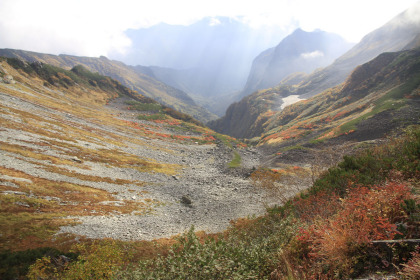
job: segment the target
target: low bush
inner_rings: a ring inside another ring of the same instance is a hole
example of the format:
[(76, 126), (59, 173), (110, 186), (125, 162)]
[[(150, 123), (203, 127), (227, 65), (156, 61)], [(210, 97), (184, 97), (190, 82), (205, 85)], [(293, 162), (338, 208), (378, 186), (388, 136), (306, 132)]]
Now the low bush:
[(412, 258), (405, 264), (403, 264), (403, 268), (400, 272), (399, 275), (405, 280), (415, 280), (420, 279), (420, 247), (417, 247), (415, 251), (412, 254)]
[[(48, 257), (38, 260), (32, 267), (28, 275), (34, 279), (157, 279), (347, 279), (366, 273), (379, 270), (396, 272), (396, 268), (401, 268), (400, 275), (405, 279), (419, 279), (419, 249), (410, 255), (413, 248), (405, 245), (376, 247), (372, 241), (396, 239), (418, 239), (419, 235), (420, 204), (418, 190), (420, 147), (420, 129), (411, 129), (405, 137), (393, 140), (389, 143), (354, 156), (345, 157), (343, 161), (323, 174), (311, 189), (289, 201), (283, 206), (269, 209), (265, 216), (254, 219), (239, 219), (227, 232), (202, 240), (196, 235), (193, 228), (179, 238), (177, 244), (166, 254), (126, 266), (130, 259), (122, 248), (111, 243), (95, 243), (90, 246), (81, 245), (77, 251), (80, 255), (77, 260), (69, 264), (61, 271), (55, 271)], [(250, 177), (268, 191), (283, 175), (270, 169), (258, 169)]]
[(54, 248), (42, 247), (43, 248), (32, 249), (21, 251), (14, 252), (8, 251), (4, 251), (0, 253), (0, 279), (17, 279), (22, 277), (28, 273), (29, 267), (32, 264), (38, 259), (45, 257), (54, 258), (64, 255), (69, 258), (73, 259), (77, 258), (77, 254), (73, 253), (65, 253), (58, 250)]
[[(178, 239), (179, 243), (171, 249), (168, 256), (162, 256), (152, 260), (140, 262), (140, 264), (122, 272), (116, 277), (120, 279), (204, 279), (269, 279), (271, 273), (278, 264), (277, 251), (281, 245), (288, 242), (295, 232), (297, 227), (292, 218), (277, 220), (275, 214), (261, 219), (257, 222), (258, 228), (251, 222), (246, 226), (233, 228), (226, 238), (208, 238), (202, 243), (192, 229)], [(266, 231), (262, 230), (261, 224), (271, 228)], [(276, 222), (271, 224), (273, 218)]]
[(126, 104), (130, 105), (130, 109), (140, 111), (161, 112), (162, 107), (163, 106), (158, 103), (143, 103), (136, 101), (127, 101)]
[(37, 260), (29, 269), (28, 278), (36, 280), (41, 279), (61, 279), (65, 280), (88, 279), (113, 279), (117, 271), (121, 269), (125, 263), (125, 260), (129, 259), (125, 251), (113, 241), (110, 240), (96, 241), (89, 245), (83, 243), (77, 244), (73, 247), (72, 252), (79, 255), (76, 260), (62, 265), (57, 265), (50, 256), (47, 256)]
[(237, 151), (233, 151), (233, 159), (228, 163), (228, 167), (231, 168), (236, 168), (240, 166), (241, 164), (242, 159), (240, 155)]
[(137, 119), (142, 120), (150, 121), (155, 120), (163, 120), (167, 119), (167, 116), (163, 114), (159, 113), (155, 114), (145, 114), (139, 115), (138, 114)]
[(393, 170), (401, 173), (401, 179), (412, 178), (418, 178), (420, 175), (420, 129), (416, 128), (410, 128), (404, 137), (391, 140), (389, 144), (366, 150), (356, 156), (344, 156), (343, 161), (336, 167), (331, 168), (315, 182), (313, 187), (309, 190), (308, 195), (314, 195), (321, 191), (325, 191), (334, 192), (343, 197), (346, 193), (348, 188), (360, 184), (370, 186), (383, 183), (394, 174)]

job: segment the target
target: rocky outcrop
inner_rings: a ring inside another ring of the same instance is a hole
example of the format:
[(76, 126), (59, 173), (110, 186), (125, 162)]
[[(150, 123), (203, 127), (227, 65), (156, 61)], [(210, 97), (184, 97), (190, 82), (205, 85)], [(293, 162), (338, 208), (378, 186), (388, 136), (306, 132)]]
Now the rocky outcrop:
[(7, 75), (3, 77), (3, 82), (7, 84), (15, 84), (16, 82), (13, 77), (12, 75)]

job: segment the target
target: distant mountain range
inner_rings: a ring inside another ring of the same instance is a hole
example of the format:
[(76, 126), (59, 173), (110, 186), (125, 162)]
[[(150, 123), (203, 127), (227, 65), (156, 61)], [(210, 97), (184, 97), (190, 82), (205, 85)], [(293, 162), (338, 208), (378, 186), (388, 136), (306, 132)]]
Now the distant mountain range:
[[(418, 3), (380, 28), (365, 36), (362, 41), (341, 56), (337, 58), (350, 45), (337, 35), (321, 31), (305, 32), (299, 28), (278, 43), (273, 43), (274, 37), (283, 38), (281, 31), (262, 30), (253, 30), (241, 21), (227, 18), (206, 18), (190, 26), (174, 26), (163, 24), (146, 29), (131, 30), (127, 33), (133, 41), (133, 50), (121, 58), (134, 64), (141, 63), (142, 65), (132, 66), (104, 57), (96, 58), (43, 54), (20, 50), (0, 49), (0, 56), (13, 57), (33, 62), (37, 61), (68, 69), (81, 65), (92, 71), (114, 78), (127, 87), (170, 107), (194, 117), (202, 122), (214, 120), (208, 124), (217, 131), (240, 138), (258, 137), (265, 133), (271, 116), (282, 110), (292, 100), (306, 99), (343, 83), (356, 67), (373, 59), (384, 52), (392, 52), (415, 48), (420, 42), (420, 21), (417, 17), (420, 4)], [(225, 116), (216, 121), (217, 115), (221, 115), (227, 107)], [(244, 95), (245, 99), (226, 107)], [(153, 62), (160, 66), (146, 66)], [(248, 94), (257, 90), (261, 90), (247, 97)], [(267, 49), (268, 44), (277, 46)], [(255, 58), (251, 69), (251, 60)]]
[(336, 58), (352, 46), (337, 35), (321, 31), (305, 32), (299, 29), (278, 43), (286, 35), (280, 30), (264, 28), (254, 29), (238, 20), (223, 17), (207, 18), (189, 26), (177, 26), (162, 24), (148, 28), (128, 31), (127, 35), (134, 43), (127, 55), (113, 57), (135, 66), (136, 70), (183, 91), (187, 93), (198, 103), (219, 116), (223, 115), (229, 104), (256, 90), (273, 86), (280, 82), (285, 76), (298, 71), (309, 73), (319, 67), (328, 65)]
[(213, 109), (217, 104), (212, 104), (213, 97), (228, 96), (243, 89), (250, 70), (253, 59), (262, 51), (275, 45), (287, 35), (287, 31), (272, 27), (266, 26), (259, 28), (253, 28), (239, 19), (223, 17), (208, 17), (188, 26), (160, 24), (147, 28), (126, 31), (126, 35), (132, 40), (132, 46), (126, 54), (111, 54), (110, 57), (133, 66), (142, 65), (136, 68), (140, 73), (146, 73), (171, 86), (179, 89), (195, 97), (196, 101), (208, 105), (207, 108), (222, 115), (227, 106), (222, 109)]
[(332, 63), (338, 57), (348, 50), (353, 46), (338, 35), (318, 30), (311, 32), (306, 32), (301, 29), (297, 29), (291, 34), (282, 40), (276, 47), (268, 49), (263, 52), (254, 59), (250, 73), (246, 84), (241, 94), (242, 98), (243, 97), (257, 90), (269, 88), (277, 85), (286, 77), (291, 74), (297, 72), (303, 72), (308, 74), (317, 68), (326, 66)]
[(197, 105), (189, 95), (178, 89), (169, 86), (147, 75), (141, 73), (134, 68), (118, 61), (110, 60), (105, 57), (96, 58), (88, 57), (81, 57), (66, 55), (54, 55), (38, 53), (28, 51), (8, 49), (0, 49), (0, 56), (18, 58), (30, 62), (37, 61), (64, 68), (69, 70), (77, 65), (81, 65), (85, 67), (89, 70), (116, 79), (129, 88), (138, 92), (143, 95), (151, 98), (165, 105), (187, 114), (203, 122), (217, 117), (204, 108)]
[[(296, 96), (296, 100), (309, 98), (324, 91), (332, 92), (334, 86), (340, 86), (356, 67), (373, 59), (384, 52), (395, 52), (417, 47), (420, 43), (420, 19), (416, 13), (420, 8), (420, 2), (411, 8), (397, 16), (382, 27), (368, 34), (355, 46), (327, 67), (319, 69), (308, 75), (303, 74), (288, 76), (276, 87), (259, 91), (233, 104), (227, 109), (226, 114), (223, 118), (210, 122), (209, 126), (219, 132), (228, 134), (235, 137), (242, 138), (260, 137), (262, 133), (266, 132), (266, 128), (276, 126), (271, 117), (282, 110), (281, 106), (286, 98), (290, 96)], [(293, 117), (289, 115), (289, 121), (293, 121)]]

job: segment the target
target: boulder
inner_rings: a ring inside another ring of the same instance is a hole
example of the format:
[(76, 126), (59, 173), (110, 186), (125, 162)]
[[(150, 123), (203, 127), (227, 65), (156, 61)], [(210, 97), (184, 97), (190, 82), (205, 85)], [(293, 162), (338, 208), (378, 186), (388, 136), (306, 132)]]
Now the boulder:
[(192, 203), (192, 201), (190, 197), (186, 195), (185, 195), (181, 197), (181, 203), (187, 206), (191, 207)]
[(71, 158), (71, 160), (78, 163), (82, 163), (82, 160), (80, 159), (76, 156), (75, 156)]
[(9, 75), (4, 76), (3, 79), (4, 83), (9, 84), (13, 84), (17, 82), (13, 79), (13, 76), (9, 74)]

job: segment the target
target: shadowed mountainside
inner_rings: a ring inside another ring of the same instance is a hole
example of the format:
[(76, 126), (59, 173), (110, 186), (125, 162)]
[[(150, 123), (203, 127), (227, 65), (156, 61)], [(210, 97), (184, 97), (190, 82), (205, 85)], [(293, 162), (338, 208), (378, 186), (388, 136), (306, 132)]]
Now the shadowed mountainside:
[(246, 84), (240, 96), (245, 96), (257, 90), (269, 88), (275, 86), (287, 76), (296, 72), (301, 72), (310, 73), (317, 68), (327, 66), (351, 47), (353, 45), (348, 43), (338, 35), (321, 31), (306, 32), (298, 28), (290, 35), (285, 38), (275, 47), (267, 50), (263, 52), (255, 58)]

